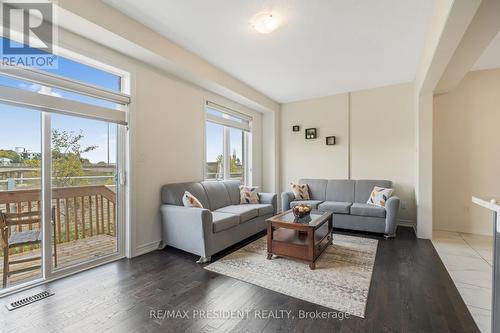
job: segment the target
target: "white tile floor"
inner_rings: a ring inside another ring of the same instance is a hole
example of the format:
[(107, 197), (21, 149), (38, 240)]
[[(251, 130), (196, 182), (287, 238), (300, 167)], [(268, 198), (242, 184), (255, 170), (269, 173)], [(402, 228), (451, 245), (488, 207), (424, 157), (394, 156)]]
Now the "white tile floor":
[(466, 304), (481, 332), (487, 333), (491, 332), (491, 307), (492, 285), (492, 269), (493, 237), (489, 236), (434, 230), (432, 242)]

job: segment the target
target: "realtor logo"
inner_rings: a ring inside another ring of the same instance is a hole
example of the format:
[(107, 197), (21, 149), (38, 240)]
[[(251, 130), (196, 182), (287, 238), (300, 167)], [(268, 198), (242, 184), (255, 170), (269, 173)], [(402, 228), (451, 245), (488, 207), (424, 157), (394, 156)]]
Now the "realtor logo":
[(53, 53), (53, 48), (55, 44), (56, 31), (54, 21), (54, 9), (53, 4), (47, 1), (38, 1), (24, 2), (12, 0), (0, 0), (1, 6), (2, 27), (3, 31), (1, 42), (1, 54), (2, 64), (15, 65), (45, 69), (53, 69), (57, 68), (57, 58)]

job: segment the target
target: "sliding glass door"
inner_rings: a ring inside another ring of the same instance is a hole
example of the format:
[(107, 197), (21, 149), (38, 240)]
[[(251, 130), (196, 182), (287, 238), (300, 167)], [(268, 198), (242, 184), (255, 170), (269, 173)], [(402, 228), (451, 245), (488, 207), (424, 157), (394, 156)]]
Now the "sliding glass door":
[[(0, 118), (3, 125), (0, 131), (0, 261), (0, 276), (1, 280), (0, 291), (8, 287), (22, 284), (42, 277), (42, 250), (41, 199), (41, 113), (33, 110), (0, 104)], [(34, 214), (29, 216), (22, 216), (31, 212)]]
[(127, 113), (130, 97), (126, 92), (127, 73), (110, 72), (111, 67), (101, 64), (94, 67), (59, 56), (59, 68), (49, 71), (4, 64), (0, 68), (0, 181), (0, 277), (2, 281), (0, 295), (27, 284), (62, 275), (124, 256), (125, 186), (125, 176)]
[[(87, 264), (97, 259), (118, 255), (123, 236), (123, 210), (121, 206), (123, 190), (119, 181), (122, 168), (123, 156), (118, 156), (123, 144), (119, 134), (125, 130), (122, 126), (112, 123), (56, 114), (44, 113), (29, 109), (0, 104), (0, 118), (9, 122), (9, 126), (0, 131), (0, 275), (2, 283), (0, 290), (17, 287), (45, 277), (43, 267), (49, 261), (52, 267), (44, 271), (49, 274), (70, 269), (78, 269), (80, 264)], [(51, 172), (50, 180), (45, 180), (42, 169), (48, 159)], [(49, 147), (43, 151), (42, 132), (50, 133)], [(44, 200), (48, 200), (48, 215), (43, 212)], [(49, 251), (43, 252), (44, 241), (50, 243)], [(47, 237), (43, 237), (44, 225), (47, 231)], [(42, 116), (49, 120), (42, 123)]]
[(118, 248), (117, 192), (118, 188), (117, 179), (118, 172), (117, 157), (117, 142), (118, 125), (106, 122), (61, 115), (56, 114), (51, 117), (51, 172), (53, 223), (54, 236), (52, 240), (55, 255), (51, 265), (56, 269), (60, 269), (87, 262), (91, 260), (116, 253)]

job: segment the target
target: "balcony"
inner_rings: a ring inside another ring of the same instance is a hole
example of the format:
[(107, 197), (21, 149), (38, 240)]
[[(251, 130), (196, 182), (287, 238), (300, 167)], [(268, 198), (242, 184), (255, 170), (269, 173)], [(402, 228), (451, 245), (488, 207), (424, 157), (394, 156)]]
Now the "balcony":
[[(52, 218), (54, 225), (54, 236), (57, 259), (57, 268), (61, 268), (84, 262), (104, 255), (113, 253), (117, 251), (116, 204), (115, 186), (99, 185), (54, 188), (52, 192), (52, 205), (54, 214)], [(0, 191), (0, 210), (9, 213), (31, 212), (40, 210), (40, 189), (20, 189), (8, 191)], [(10, 261), (40, 256), (40, 246), (32, 245), (10, 249)], [(8, 283), (9, 286), (27, 281), (42, 274), (40, 270), (36, 270), (10, 276)], [(40, 229), (39, 222), (33, 224), (11, 227), (10, 232)], [(37, 261), (17, 264), (16, 270), (31, 266), (41, 264)], [(0, 276), (3, 276), (3, 258), (0, 258)], [(0, 257), (3, 257), (3, 253), (0, 249)]]
[[(206, 162), (206, 175), (205, 180), (220, 180), (224, 179), (224, 173), (222, 163), (215, 161), (213, 162)], [(244, 180), (244, 168), (242, 165), (238, 165), (233, 163), (233, 165), (230, 171), (228, 179), (235, 180), (240, 180), (243, 184)]]

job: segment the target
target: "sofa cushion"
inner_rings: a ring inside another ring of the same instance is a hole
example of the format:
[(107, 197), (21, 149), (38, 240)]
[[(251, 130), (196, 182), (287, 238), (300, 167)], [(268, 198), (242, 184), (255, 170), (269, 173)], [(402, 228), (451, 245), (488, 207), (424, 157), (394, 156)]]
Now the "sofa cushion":
[(301, 184), (308, 184), (309, 188), (310, 198), (312, 200), (317, 200), (324, 201), (325, 199), (327, 183), (328, 181), (325, 179), (300, 179), (299, 182)]
[(216, 233), (233, 227), (239, 224), (239, 217), (233, 214), (218, 212), (212, 212), (213, 224), (213, 232)]
[(366, 203), (368, 200), (372, 191), (375, 186), (386, 188), (392, 188), (392, 182), (387, 180), (356, 180), (355, 185), (355, 198), (354, 202), (359, 203)]
[(232, 205), (236, 205), (240, 203), (240, 191), (239, 187), (242, 183), (238, 180), (229, 180), (225, 181), (221, 181), (225, 186), (228, 192), (230, 199)]
[(377, 206), (364, 203), (353, 203), (351, 207), (350, 206), (350, 211), (351, 215), (363, 216), (372, 217), (378, 217), (385, 218), (386, 216), (386, 212), (385, 208), (384, 208)]
[(210, 207), (207, 195), (204, 188), (200, 183), (196, 182), (188, 182), (184, 183), (180, 183), (168, 184), (163, 186), (161, 192), (161, 199), (163, 204), (167, 204), (181, 206), (183, 205), (183, 198), (185, 191), (189, 192), (199, 200), (203, 207)]
[(250, 207), (255, 208), (258, 210), (258, 216), (260, 216), (269, 215), (274, 213), (274, 208), (272, 204), (245, 204), (246, 207)]
[(298, 201), (294, 201), (290, 202), (290, 208), (292, 208), (297, 205), (301, 204), (305, 204), (310, 205), (313, 209), (317, 209), (318, 205), (324, 201), (318, 200), (296, 200)]
[(217, 209), (215, 212), (220, 212), (233, 214), (239, 217), (239, 223), (243, 223), (248, 221), (258, 216), (258, 208), (253, 205), (247, 204), (249, 205), (231, 205)]
[(333, 179), (328, 181), (326, 189), (326, 196), (325, 201), (343, 202), (354, 202), (354, 197), (355, 181), (353, 180)]
[(318, 210), (323, 211), (321, 212), (327, 211), (331, 211), (334, 213), (345, 214), (349, 214), (350, 212), (350, 208), (352, 204), (352, 202), (346, 202), (330, 201), (326, 201), (318, 205)]
[(226, 186), (223, 182), (219, 181), (204, 181), (201, 183), (205, 189), (208, 200), (210, 206), (203, 206), (206, 207), (210, 207), (210, 210), (214, 211), (222, 207), (231, 205), (231, 201), (228, 190), (227, 190)]

